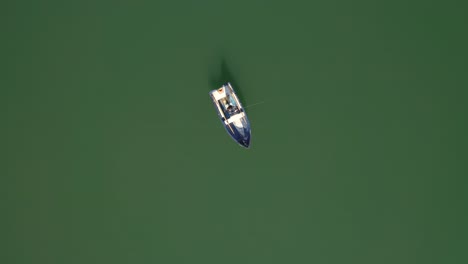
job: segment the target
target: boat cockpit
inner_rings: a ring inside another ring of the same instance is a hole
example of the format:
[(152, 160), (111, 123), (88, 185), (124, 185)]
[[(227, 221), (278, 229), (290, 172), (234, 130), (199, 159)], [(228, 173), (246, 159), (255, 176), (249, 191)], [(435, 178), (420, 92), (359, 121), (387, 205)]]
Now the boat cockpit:
[(228, 98), (223, 98), (220, 100), (218, 100), (219, 103), (221, 107), (226, 118), (227, 119), (228, 119), (232, 116), (236, 115), (236, 114), (240, 113), (240, 110), (236, 103), (236, 101), (230, 96), (229, 96), (231, 100), (226, 99)]

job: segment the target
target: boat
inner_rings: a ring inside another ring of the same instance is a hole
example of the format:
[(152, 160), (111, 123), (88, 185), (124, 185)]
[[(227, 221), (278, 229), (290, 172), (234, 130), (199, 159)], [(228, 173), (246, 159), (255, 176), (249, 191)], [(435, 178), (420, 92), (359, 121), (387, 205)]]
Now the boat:
[(250, 147), (251, 131), (250, 124), (244, 109), (241, 104), (235, 92), (230, 83), (226, 83), (218, 89), (210, 91), (210, 95), (219, 116), (228, 134), (239, 144), (243, 147), (248, 148)]

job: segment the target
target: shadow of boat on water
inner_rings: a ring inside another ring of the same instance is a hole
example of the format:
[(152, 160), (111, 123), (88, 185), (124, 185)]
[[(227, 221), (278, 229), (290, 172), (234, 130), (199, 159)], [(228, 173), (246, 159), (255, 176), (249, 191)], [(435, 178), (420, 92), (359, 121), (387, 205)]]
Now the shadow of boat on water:
[(243, 106), (247, 105), (247, 101), (245, 99), (242, 92), (242, 88), (238, 82), (237, 78), (235, 78), (228, 66), (228, 64), (224, 58), (222, 59), (221, 60), (220, 69), (218, 73), (216, 74), (212, 74), (209, 85), (210, 85), (210, 90), (213, 90), (219, 88), (224, 84), (228, 82), (231, 83), (231, 84), (237, 95), (240, 101)]

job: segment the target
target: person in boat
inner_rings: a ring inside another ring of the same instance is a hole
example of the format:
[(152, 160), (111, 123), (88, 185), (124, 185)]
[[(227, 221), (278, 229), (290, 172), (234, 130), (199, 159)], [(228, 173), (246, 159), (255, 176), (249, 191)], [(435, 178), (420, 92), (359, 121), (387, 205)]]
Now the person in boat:
[(228, 111), (229, 115), (233, 115), (237, 113), (238, 111), (237, 107), (229, 102), (225, 97), (222, 101), (223, 105), (224, 103), (224, 108)]
[(228, 111), (231, 115), (235, 113), (235, 110), (233, 106), (232, 105), (228, 105), (227, 109)]

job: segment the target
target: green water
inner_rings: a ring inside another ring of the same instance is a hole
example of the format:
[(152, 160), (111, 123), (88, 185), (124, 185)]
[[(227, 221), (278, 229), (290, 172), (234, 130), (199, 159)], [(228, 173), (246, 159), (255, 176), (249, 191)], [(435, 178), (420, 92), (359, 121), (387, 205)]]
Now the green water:
[[(2, 177), (1, 263), (164, 263), (294, 263), (467, 263), (468, 230), (467, 193), (467, 64), (466, 5), (446, 2), (370, 1), (7, 1), (2, 8), (2, 71), (0, 85), (6, 117), (2, 118), (4, 166)], [(252, 126), (251, 149), (243, 149), (229, 137), (218, 118), (207, 93), (227, 81), (233, 83), (244, 105), (266, 102), (246, 109)]]

